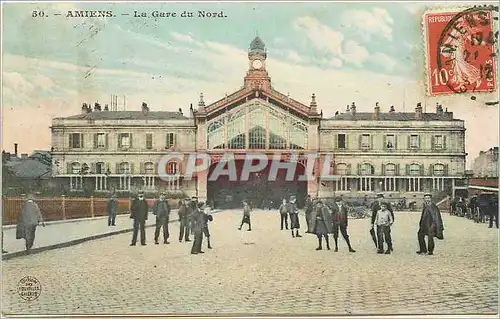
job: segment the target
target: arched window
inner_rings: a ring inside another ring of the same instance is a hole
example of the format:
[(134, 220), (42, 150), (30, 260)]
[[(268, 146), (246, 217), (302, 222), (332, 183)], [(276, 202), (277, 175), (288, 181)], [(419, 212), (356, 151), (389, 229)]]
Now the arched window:
[(119, 174), (130, 174), (130, 164), (127, 162), (123, 162), (119, 164)]
[(245, 149), (245, 111), (239, 111), (239, 112), (232, 114), (228, 116), (227, 129), (227, 133), (228, 135), (227, 140), (229, 149)]
[(147, 162), (145, 163), (144, 164), (144, 171), (146, 175), (153, 175), (155, 171), (154, 167), (154, 163), (152, 162)]
[(417, 163), (414, 163), (410, 165), (410, 172), (409, 172), (411, 176), (419, 176), (421, 173), (421, 165)]
[(81, 172), (81, 164), (77, 162), (73, 162), (71, 166), (71, 173), (74, 174), (80, 174)]
[(172, 161), (167, 163), (167, 174), (172, 175), (178, 174), (178, 163), (174, 161)]
[(224, 148), (225, 141), (224, 140), (224, 125), (222, 121), (218, 120), (209, 124), (207, 128), (207, 145), (209, 149), (213, 149)]
[(362, 163), (360, 167), (360, 175), (374, 175), (374, 168), (371, 164), (367, 163)]
[(296, 122), (291, 126), (290, 131), (290, 148), (293, 149), (307, 149), (308, 143), (308, 134), (306, 125), (300, 122)]
[(445, 168), (444, 165), (439, 163), (440, 164), (435, 164), (433, 168), (433, 174), (436, 176), (444, 176), (444, 172)]
[(286, 149), (287, 142), (288, 136), (288, 126), (286, 121), (286, 117), (282, 114), (272, 109), (269, 109), (269, 149)]
[(265, 149), (266, 145), (266, 113), (263, 109), (259, 107), (249, 113), (248, 118), (249, 116), (249, 133), (248, 131), (249, 147), (251, 149)]
[(396, 174), (396, 165), (392, 163), (390, 163), (385, 165), (385, 175), (390, 176), (395, 176)]
[(336, 165), (336, 175), (346, 175), (348, 174), (347, 170), (347, 164), (343, 163), (340, 163)]

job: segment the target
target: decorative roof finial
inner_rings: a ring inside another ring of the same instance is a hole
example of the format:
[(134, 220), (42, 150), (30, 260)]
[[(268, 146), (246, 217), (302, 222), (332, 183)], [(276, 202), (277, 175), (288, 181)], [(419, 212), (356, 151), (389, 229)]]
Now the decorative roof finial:
[(313, 93), (311, 97), (311, 100), (310, 105), (311, 111), (316, 113), (317, 111), (317, 105), (315, 93)]
[(200, 93), (200, 99), (198, 105), (200, 107), (205, 107), (204, 96), (203, 98), (203, 93)]

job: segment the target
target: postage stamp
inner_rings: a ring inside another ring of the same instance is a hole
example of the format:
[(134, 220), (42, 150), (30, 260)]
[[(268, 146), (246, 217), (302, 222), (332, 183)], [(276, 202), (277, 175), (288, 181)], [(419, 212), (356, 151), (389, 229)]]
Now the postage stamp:
[(495, 91), (497, 87), (495, 58), (498, 32), (495, 35), (494, 18), (498, 18), (498, 7), (492, 6), (478, 6), (461, 10), (442, 12), (427, 12), (424, 16), (424, 31), (426, 44), (427, 76), (427, 93), (433, 96), (445, 94), (472, 92), (490, 92)]
[(2, 1), (1, 88), (2, 201), (1, 318), (69, 317), (245, 317), (454, 318), (499, 318), (498, 198), (499, 184), (498, 9), (494, 6), (476, 6), (458, 2), (433, 3), (415, 2), (334, 1), (140, 1)]

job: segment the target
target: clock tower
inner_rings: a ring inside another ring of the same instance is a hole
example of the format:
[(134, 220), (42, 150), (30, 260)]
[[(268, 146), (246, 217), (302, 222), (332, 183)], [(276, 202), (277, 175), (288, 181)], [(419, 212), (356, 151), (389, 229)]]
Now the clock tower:
[(245, 77), (244, 82), (245, 87), (251, 87), (256, 89), (263, 90), (267, 91), (271, 89), (271, 81), (266, 70), (266, 62), (267, 54), (264, 42), (263, 42), (259, 36), (256, 36), (250, 44), (248, 55), (249, 61), (249, 69)]

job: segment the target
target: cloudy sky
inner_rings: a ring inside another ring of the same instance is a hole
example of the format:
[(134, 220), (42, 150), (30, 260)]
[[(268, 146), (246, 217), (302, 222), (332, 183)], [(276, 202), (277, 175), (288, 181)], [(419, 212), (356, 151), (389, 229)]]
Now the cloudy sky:
[[(485, 106), (484, 102), (497, 99), (494, 94), (477, 94), (474, 102), (469, 95), (450, 95), (437, 98), (425, 96), (425, 49), (422, 37), (422, 16), (429, 4), (421, 3), (233, 3), (61, 4), (4, 4), (3, 17), (3, 150), (12, 151), (14, 141), (19, 143), (21, 152), (50, 148), (50, 127), (52, 117), (79, 114), (82, 102), (109, 104), (110, 94), (119, 95), (120, 108), (125, 94), (127, 110), (139, 110), (142, 101), (148, 102), (152, 110), (188, 110), (190, 102), (196, 105), (200, 91), (204, 93), (206, 103), (210, 103), (240, 88), (248, 66), (247, 53), (249, 42), (258, 34), (266, 44), (268, 52), (267, 68), (276, 89), (308, 105), (312, 93), (316, 94), (319, 107), (327, 117), (355, 101), (359, 111), (372, 111), (376, 101), (386, 112), (392, 104), (399, 111), (413, 111), (417, 102), (422, 102), (433, 113), (437, 101), (467, 123), (466, 145), (469, 162), (482, 150), (498, 144), (498, 108)], [(134, 11), (150, 14), (156, 10), (162, 12), (197, 12), (201, 10), (225, 13), (225, 18), (133, 18)], [(114, 18), (66, 18), (68, 10), (113, 10)], [(43, 11), (47, 17), (33, 19), (32, 10)]]

